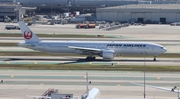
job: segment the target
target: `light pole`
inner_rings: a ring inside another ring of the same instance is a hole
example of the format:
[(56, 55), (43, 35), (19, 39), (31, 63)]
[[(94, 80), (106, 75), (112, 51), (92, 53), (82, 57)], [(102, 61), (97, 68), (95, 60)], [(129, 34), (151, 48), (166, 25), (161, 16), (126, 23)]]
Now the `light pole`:
[(177, 87), (178, 89), (178, 99), (180, 99), (179, 96), (179, 86)]
[(149, 53), (144, 51), (143, 53), (144, 57), (144, 99), (145, 99), (146, 95), (146, 91), (145, 87), (146, 89), (145, 84), (146, 84), (145, 79), (146, 81), (145, 77), (146, 77), (145, 73), (146, 71), (145, 62), (146, 58), (145, 60), (146, 53), (147, 54)]
[(52, 0), (51, 2), (51, 18), (52, 16)]
[(145, 51), (144, 54), (144, 99), (145, 99), (146, 95), (145, 90), (145, 70), (146, 72), (145, 63)]

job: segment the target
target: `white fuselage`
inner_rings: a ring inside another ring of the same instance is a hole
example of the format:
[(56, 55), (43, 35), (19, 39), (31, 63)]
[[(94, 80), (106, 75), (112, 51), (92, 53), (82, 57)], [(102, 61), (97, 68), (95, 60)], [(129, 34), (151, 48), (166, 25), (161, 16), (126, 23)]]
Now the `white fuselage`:
[[(167, 51), (163, 46), (158, 44), (145, 42), (124, 42), (106, 41), (60, 41), (56, 42), (48, 41), (41, 41), (37, 43), (19, 43), (19, 47), (20, 46), (28, 48), (35, 50), (52, 53), (72, 53), (83, 54), (87, 54), (86, 51), (83, 51), (69, 48), (69, 46), (73, 46), (87, 48), (101, 49), (102, 51), (105, 50), (113, 50), (115, 55), (131, 54), (142, 55), (145, 53), (149, 55), (154, 55), (156, 56), (163, 53)], [(96, 54), (95, 50), (93, 53)]]
[(87, 93), (89, 94), (85, 93), (87, 94), (84, 94), (82, 99), (97, 99), (100, 95), (100, 90), (97, 88), (93, 88)]

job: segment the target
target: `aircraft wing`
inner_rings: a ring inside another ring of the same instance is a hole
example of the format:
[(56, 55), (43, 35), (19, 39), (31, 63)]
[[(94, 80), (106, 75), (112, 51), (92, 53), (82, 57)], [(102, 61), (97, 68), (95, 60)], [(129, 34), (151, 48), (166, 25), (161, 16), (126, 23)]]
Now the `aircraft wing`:
[(68, 46), (68, 48), (69, 48), (82, 51), (87, 52), (92, 51), (95, 52), (93, 51), (97, 52), (101, 52), (103, 50), (99, 49), (93, 48), (79, 47), (73, 46)]
[[(145, 85), (145, 86), (158, 89), (168, 91), (177, 93), (180, 92), (180, 91), (174, 89), (177, 87), (171, 88), (173, 89), (161, 87), (149, 85)], [(144, 84), (132, 83), (133, 84), (137, 85), (144, 86)]]

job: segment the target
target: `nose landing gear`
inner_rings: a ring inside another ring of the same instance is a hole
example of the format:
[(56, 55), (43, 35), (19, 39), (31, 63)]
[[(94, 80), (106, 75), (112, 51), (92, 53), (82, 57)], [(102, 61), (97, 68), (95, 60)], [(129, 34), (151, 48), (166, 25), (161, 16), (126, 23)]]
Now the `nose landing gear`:
[(153, 61), (156, 61), (156, 57), (155, 55)]

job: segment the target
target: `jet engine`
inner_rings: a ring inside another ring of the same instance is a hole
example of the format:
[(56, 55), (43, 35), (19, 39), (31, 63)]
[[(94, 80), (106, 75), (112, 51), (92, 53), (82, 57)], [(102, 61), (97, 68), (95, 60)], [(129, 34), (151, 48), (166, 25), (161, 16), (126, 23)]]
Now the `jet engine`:
[(114, 59), (114, 51), (112, 50), (104, 50), (102, 53), (101, 57), (103, 57), (103, 59)]

